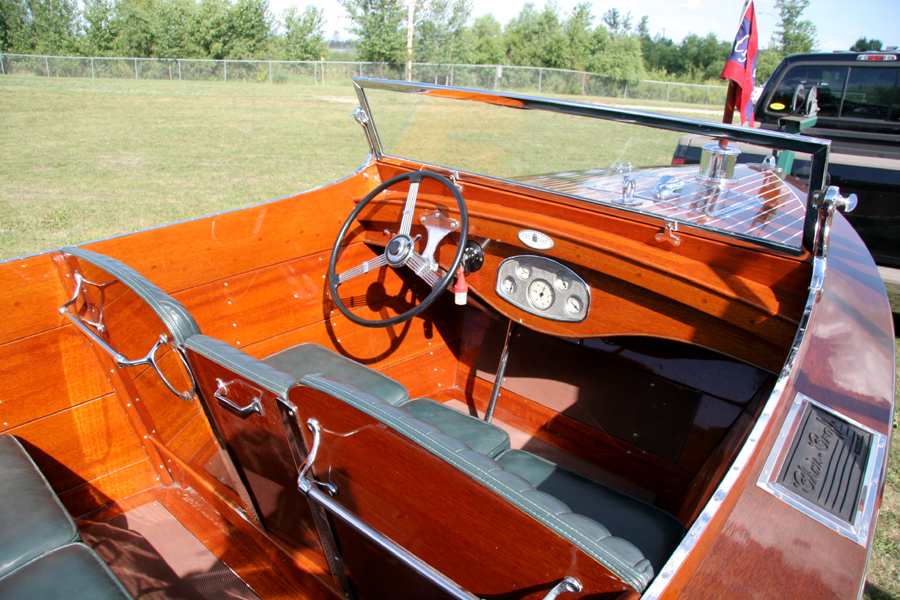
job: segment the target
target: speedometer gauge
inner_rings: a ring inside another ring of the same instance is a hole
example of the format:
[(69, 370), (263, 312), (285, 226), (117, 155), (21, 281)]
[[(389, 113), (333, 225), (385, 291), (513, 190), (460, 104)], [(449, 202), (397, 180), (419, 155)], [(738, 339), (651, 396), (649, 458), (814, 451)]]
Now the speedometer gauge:
[(549, 283), (540, 279), (536, 279), (530, 284), (528, 291), (528, 298), (534, 307), (541, 310), (546, 310), (552, 305), (554, 298), (554, 294), (552, 288)]

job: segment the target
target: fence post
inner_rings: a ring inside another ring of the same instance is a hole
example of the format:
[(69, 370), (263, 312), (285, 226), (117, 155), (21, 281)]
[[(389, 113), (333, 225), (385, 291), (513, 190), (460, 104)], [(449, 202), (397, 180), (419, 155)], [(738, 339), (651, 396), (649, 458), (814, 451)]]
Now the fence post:
[(95, 58), (91, 57), (91, 61), (92, 79), (96, 78), (95, 77), (95, 72), (94, 59)]
[(224, 70), (224, 82), (227, 83), (227, 60), (223, 60)]
[(317, 68), (317, 62), (314, 61), (314, 86), (317, 86), (318, 77)]
[(586, 96), (586, 73), (587, 72), (583, 73), (582, 88), (582, 94)]
[(450, 86), (453, 86), (454, 84), (454, 65), (451, 65), (450, 80)]
[(707, 86), (707, 95), (706, 104), (709, 105), (710, 101), (710, 94), (711, 86)]
[(272, 84), (273, 82), (273, 78), (272, 73), (273, 65), (272, 61), (269, 61), (269, 83)]
[(498, 84), (499, 80), (502, 75), (502, 67), (501, 65), (497, 65), (495, 72), (495, 77), (494, 88), (495, 92), (498, 88)]
[(3, 63), (3, 58), (1, 53), (0, 55), (0, 73), (1, 71), (3, 75), (7, 74), (5, 72), (5, 67)]
[(668, 83), (667, 85), (667, 89), (666, 102), (669, 102), (670, 97), (671, 83)]
[(543, 69), (539, 69), (539, 78), (538, 93), (541, 93), (542, 85), (542, 75)]
[(47, 77), (49, 78), (50, 76), (49, 63), (48, 58), (49, 57), (45, 56), (45, 65), (47, 73)]
[(179, 81), (183, 81), (182, 80), (181, 59), (177, 59), (178, 68), (179, 80)]
[(138, 77), (138, 67), (137, 58), (134, 58), (135, 80), (136, 79), (137, 81)]
[(624, 99), (628, 100), (627, 99), (628, 85), (626, 80), (624, 90)]

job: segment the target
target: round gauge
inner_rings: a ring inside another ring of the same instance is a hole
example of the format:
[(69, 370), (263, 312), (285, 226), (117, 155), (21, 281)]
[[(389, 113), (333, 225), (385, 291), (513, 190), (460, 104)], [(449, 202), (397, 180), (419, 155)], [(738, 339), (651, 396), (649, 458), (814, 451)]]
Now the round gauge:
[(516, 267), (516, 274), (519, 278), (524, 280), (528, 279), (531, 275), (532, 270), (530, 266), (526, 264), (520, 263)]
[(516, 281), (511, 277), (506, 277), (501, 283), (501, 288), (502, 292), (508, 295), (514, 294), (517, 288)]
[(554, 298), (553, 290), (549, 283), (541, 279), (537, 279), (531, 283), (528, 289), (528, 297), (533, 306), (540, 310), (546, 310), (552, 305)]
[(580, 297), (573, 295), (566, 299), (565, 304), (565, 310), (571, 314), (576, 315), (580, 313), (583, 309), (584, 304)]
[(560, 272), (557, 275), (554, 283), (557, 289), (561, 291), (565, 291), (568, 290), (571, 284), (571, 277), (565, 273)]

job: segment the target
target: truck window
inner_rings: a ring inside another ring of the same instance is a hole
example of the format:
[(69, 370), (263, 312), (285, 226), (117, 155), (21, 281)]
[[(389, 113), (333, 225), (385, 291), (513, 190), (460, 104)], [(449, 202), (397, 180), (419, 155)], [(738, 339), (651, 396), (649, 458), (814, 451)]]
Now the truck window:
[(844, 66), (821, 64), (798, 65), (789, 69), (782, 78), (776, 89), (768, 100), (767, 112), (776, 116), (787, 115), (791, 113), (793, 97), (798, 85), (802, 85), (807, 89), (817, 86), (819, 116), (828, 117), (837, 117), (840, 111), (842, 95), (847, 78), (849, 67)]
[[(844, 117), (887, 120), (897, 82), (897, 74), (900, 70), (896, 67), (876, 68), (863, 68), (855, 67), (851, 69), (842, 110), (840, 116)], [(895, 114), (893, 120), (897, 120)]]

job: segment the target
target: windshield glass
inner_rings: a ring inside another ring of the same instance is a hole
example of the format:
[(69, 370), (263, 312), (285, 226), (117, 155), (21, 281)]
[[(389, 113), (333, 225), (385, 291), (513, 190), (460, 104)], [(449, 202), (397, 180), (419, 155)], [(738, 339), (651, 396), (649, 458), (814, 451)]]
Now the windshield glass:
[(570, 115), (534, 110), (513, 110), (509, 107), (422, 95), (403, 94), (382, 90), (369, 90), (367, 94), (369, 105), (376, 118), (377, 130), (384, 154), (409, 158), (458, 170), (514, 180), (524, 176), (592, 169), (615, 168), (619, 163), (630, 162), (635, 166), (669, 165), (681, 133), (594, 119), (574, 118)]
[[(515, 95), (373, 80), (357, 80), (360, 97), (374, 125), (376, 156), (391, 156), (460, 173), (478, 175), (521, 186), (673, 221), (708, 231), (725, 232), (767, 245), (798, 250), (802, 247), (810, 180), (822, 180), (828, 142), (683, 118)], [(792, 164), (783, 163), (775, 163), (785, 149), (792, 153)], [(708, 178), (718, 160), (723, 165), (721, 174)], [(717, 140), (727, 135), (728, 144), (716, 151)]]

